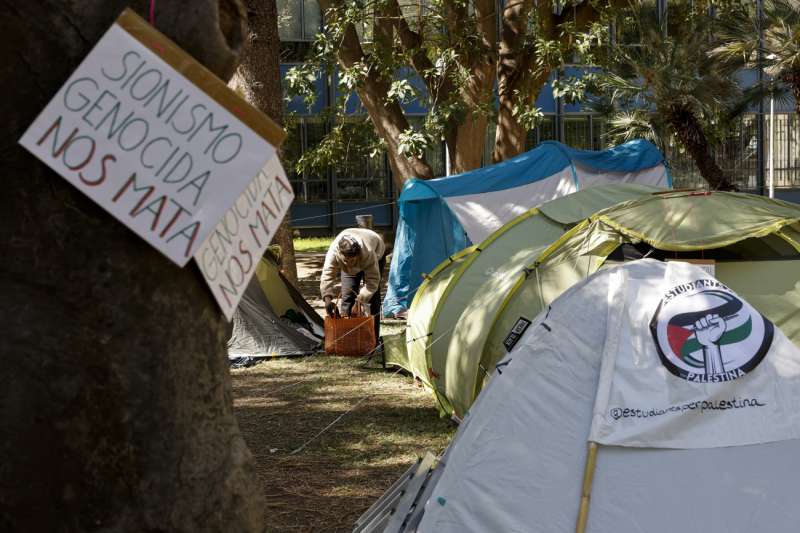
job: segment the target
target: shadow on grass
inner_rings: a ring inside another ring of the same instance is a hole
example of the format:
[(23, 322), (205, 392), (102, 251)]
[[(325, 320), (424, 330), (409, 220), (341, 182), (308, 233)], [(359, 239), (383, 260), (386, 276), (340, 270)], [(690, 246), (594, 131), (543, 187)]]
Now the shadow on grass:
[(318, 279), (320, 277), (322, 268), (324, 264), (326, 250), (323, 250), (319, 253), (307, 253), (305, 252), (296, 254), (296, 262), (298, 270), (298, 274), (300, 278)]
[(450, 422), (439, 417), (430, 394), (407, 376), (360, 368), (361, 360), (321, 356), (297, 360), (272, 360), (248, 369), (232, 372), (236, 415), (245, 440), (255, 457), (267, 505), (268, 531), (350, 531), (355, 520), (427, 449), (437, 454), (445, 448), (455, 430)]

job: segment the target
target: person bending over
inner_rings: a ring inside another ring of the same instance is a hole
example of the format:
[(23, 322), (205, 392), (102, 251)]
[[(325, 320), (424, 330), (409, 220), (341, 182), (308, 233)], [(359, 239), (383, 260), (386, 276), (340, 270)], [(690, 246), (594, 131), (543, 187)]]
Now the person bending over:
[(369, 302), (369, 314), (374, 315), (376, 342), (379, 338), (380, 326), (380, 309), (381, 303), (380, 286), (382, 274), (385, 266), (385, 245), (381, 236), (372, 230), (361, 228), (351, 228), (343, 231), (334, 239), (327, 251), (321, 277), (320, 289), (328, 316), (334, 316), (339, 311), (334, 301), (334, 290), (337, 274), (340, 274), (342, 303), (341, 314), (349, 316), (356, 301), (365, 309)]

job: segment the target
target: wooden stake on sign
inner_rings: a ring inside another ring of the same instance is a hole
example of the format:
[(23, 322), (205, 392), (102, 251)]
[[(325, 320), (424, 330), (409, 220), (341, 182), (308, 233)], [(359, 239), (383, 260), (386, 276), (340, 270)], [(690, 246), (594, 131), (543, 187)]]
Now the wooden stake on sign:
[(585, 533), (587, 524), (593, 479), (596, 466), (597, 453), (599, 446), (596, 442), (589, 442), (583, 480), (581, 497), (578, 518), (576, 528), (576, 533)]

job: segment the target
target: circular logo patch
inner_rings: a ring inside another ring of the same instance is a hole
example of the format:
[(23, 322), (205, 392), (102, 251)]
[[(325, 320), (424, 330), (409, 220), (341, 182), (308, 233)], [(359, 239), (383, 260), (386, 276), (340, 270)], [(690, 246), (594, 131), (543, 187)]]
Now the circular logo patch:
[(756, 367), (765, 356), (771, 345), (775, 329), (771, 322), (722, 284), (713, 280), (699, 280), (672, 288), (663, 298), (651, 320), (650, 327), (662, 364), (674, 375), (693, 382), (725, 382), (739, 378)]

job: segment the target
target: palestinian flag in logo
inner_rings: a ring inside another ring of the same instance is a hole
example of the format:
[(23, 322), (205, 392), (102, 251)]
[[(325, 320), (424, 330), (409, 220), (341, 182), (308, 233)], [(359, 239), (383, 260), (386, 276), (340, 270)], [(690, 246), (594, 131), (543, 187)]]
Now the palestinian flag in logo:
[[(772, 323), (718, 281), (702, 280), (706, 283), (694, 282), (672, 289), (659, 305), (650, 326), (662, 363), (674, 374), (690, 381), (707, 382), (724, 382), (740, 377), (754, 368), (766, 354), (771, 345), (774, 329)], [(712, 288), (704, 288), (712, 284), (717, 286)]]

